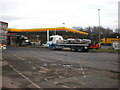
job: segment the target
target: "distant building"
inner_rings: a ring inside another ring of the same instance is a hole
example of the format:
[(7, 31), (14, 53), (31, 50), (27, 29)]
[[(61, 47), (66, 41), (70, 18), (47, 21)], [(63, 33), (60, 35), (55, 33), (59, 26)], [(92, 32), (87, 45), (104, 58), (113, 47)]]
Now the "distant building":
[(2, 49), (6, 48), (7, 40), (7, 36), (8, 24), (7, 22), (0, 21), (0, 49), (4, 48)]

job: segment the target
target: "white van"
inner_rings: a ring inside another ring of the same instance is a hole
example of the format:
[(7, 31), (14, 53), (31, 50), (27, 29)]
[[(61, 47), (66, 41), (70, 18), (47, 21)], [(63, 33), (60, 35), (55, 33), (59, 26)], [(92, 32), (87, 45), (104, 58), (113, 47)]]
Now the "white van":
[(112, 48), (116, 50), (120, 50), (120, 41), (113, 41), (112, 46)]

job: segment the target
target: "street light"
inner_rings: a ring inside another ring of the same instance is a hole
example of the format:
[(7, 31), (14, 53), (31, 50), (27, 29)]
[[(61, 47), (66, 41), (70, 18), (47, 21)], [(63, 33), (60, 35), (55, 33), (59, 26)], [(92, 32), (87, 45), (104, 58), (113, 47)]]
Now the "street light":
[(56, 26), (55, 29), (55, 36), (57, 34), (56, 31)]
[(65, 27), (65, 23), (61, 23), (63, 24), (63, 29)]
[(98, 9), (98, 15), (99, 27), (99, 44), (101, 40), (101, 36), (100, 33), (101, 35), (100, 30), (100, 9)]
[[(64, 31), (65, 29), (65, 23), (61, 23), (63, 24)], [(68, 32), (67, 30), (66, 32)]]
[(38, 41), (39, 35), (36, 35), (37, 43)]
[(61, 23), (64, 25), (65, 25), (65, 23)]

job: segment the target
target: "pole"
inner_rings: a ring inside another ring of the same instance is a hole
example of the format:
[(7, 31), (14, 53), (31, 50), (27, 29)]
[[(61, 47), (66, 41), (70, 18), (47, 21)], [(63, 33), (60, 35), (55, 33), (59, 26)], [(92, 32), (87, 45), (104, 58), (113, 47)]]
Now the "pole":
[(101, 36), (100, 25), (100, 9), (98, 9), (98, 15), (99, 27), (99, 44), (101, 40)]
[(56, 34), (56, 27), (55, 29), (55, 36)]
[(47, 30), (47, 42), (49, 42), (49, 30)]
[(39, 37), (39, 35), (36, 35), (37, 39), (37, 42), (40, 40), (38, 39)]
[[(65, 29), (65, 23), (61, 23), (63, 24), (64, 31)], [(68, 32), (67, 30), (66, 32)]]

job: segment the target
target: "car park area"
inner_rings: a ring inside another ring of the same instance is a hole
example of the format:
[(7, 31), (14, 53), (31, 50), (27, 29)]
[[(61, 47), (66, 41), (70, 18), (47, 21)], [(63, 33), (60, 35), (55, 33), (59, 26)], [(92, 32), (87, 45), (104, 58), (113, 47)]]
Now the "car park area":
[(61, 51), (54, 51), (48, 48), (40, 48), (20, 47), (8, 47), (7, 49), (2, 51), (2, 76), (3, 88), (118, 88), (118, 73), (119, 75), (118, 66), (118, 53), (105, 53), (99, 52), (101, 53), (89, 52), (71, 52), (67, 50)]

